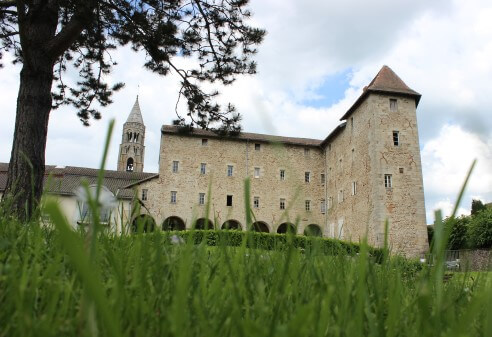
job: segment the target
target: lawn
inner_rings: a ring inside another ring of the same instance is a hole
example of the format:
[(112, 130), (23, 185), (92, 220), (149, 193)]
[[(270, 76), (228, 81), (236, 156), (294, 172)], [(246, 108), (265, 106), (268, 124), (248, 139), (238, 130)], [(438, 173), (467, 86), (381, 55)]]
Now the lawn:
[(322, 250), (319, 239), (314, 239), (307, 250), (296, 246), (292, 237), (287, 237), (281, 249), (250, 248), (245, 245), (248, 235), (243, 236), (244, 243), (234, 247), (219, 239), (212, 248), (205, 241), (180, 240), (171, 233), (158, 232), (123, 236), (100, 234), (95, 240), (86, 234), (72, 232), (62, 224), (54, 228), (41, 227), (36, 223), (25, 225), (0, 215), (0, 336), (309, 336), (492, 336), (492, 290), (490, 273), (458, 274), (443, 282), (443, 269), (399, 258), (373, 255), (363, 243), (358, 252), (334, 251), (330, 254)]

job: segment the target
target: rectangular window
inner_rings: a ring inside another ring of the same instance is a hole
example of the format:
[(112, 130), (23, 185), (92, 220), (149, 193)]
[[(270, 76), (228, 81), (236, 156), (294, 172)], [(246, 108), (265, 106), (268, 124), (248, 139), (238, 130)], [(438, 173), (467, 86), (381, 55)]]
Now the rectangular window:
[(233, 167), (232, 165), (228, 165), (227, 168), (227, 176), (233, 176)]
[(281, 198), (280, 201), (280, 209), (283, 210), (285, 209), (285, 199)]
[(177, 173), (178, 171), (179, 165), (179, 161), (173, 161), (172, 167), (172, 171), (173, 173)]
[(399, 132), (397, 131), (393, 131), (393, 140), (394, 146), (399, 146)]
[(306, 211), (310, 211), (311, 209), (311, 201), (309, 200), (305, 200), (305, 209)]
[(386, 188), (392, 188), (392, 175), (390, 174), (385, 174), (384, 177), (384, 183)]
[(310, 181), (310, 172), (305, 172), (305, 182), (309, 183)]
[(254, 208), (259, 208), (259, 197), (254, 197)]
[(322, 214), (325, 214), (326, 212), (326, 202), (323, 198), (321, 201), (320, 208)]
[(233, 196), (231, 195), (227, 195), (226, 206), (232, 206)]
[(171, 202), (172, 204), (176, 204), (177, 202), (177, 191), (171, 191)]
[(353, 181), (355, 182), (352, 182), (352, 195), (356, 195), (357, 191), (357, 182)]
[(202, 147), (203, 146), (207, 146), (208, 144), (208, 139), (204, 138), (201, 140)]
[(404, 168), (402, 167), (399, 168), (399, 173), (404, 173)]
[(326, 179), (325, 178), (325, 174), (323, 173), (321, 173), (321, 184), (325, 184)]
[(142, 201), (146, 201), (147, 199), (148, 190), (146, 189), (142, 189), (142, 195), (141, 199)]
[(343, 190), (339, 190), (338, 195), (338, 201), (339, 203), (343, 202), (344, 197), (343, 192)]
[(255, 167), (254, 170), (254, 176), (255, 178), (259, 178), (260, 176), (260, 169), (259, 167)]
[(285, 170), (281, 169), (283, 170), (280, 170), (280, 180), (283, 180), (281, 181), (285, 180)]
[(204, 205), (205, 201), (205, 193), (199, 193), (199, 205)]
[(397, 99), (391, 99), (389, 100), (390, 106), (390, 111), (392, 112), (396, 112), (398, 110), (397, 103)]
[(201, 163), (200, 168), (200, 174), (202, 174), (202, 175), (206, 174), (206, 163)]
[(309, 156), (310, 154), (310, 149), (308, 148), (304, 148), (304, 154), (305, 156)]
[(329, 197), (328, 200), (328, 209), (331, 209), (333, 206), (333, 197)]
[(261, 147), (261, 144), (257, 143), (255, 143), (255, 149), (256, 151), (260, 151)]

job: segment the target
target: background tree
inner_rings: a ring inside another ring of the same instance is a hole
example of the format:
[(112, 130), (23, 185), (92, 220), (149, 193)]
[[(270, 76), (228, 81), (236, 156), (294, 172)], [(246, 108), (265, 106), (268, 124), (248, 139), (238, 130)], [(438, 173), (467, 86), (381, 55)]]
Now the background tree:
[(492, 208), (485, 208), (485, 209), (476, 214), (471, 217), (468, 233), (471, 244), (474, 248), (492, 248)]
[[(188, 111), (184, 117), (177, 112), (175, 124), (211, 128), (223, 133), (240, 132), (240, 117), (230, 104), (224, 109), (212, 101), (218, 92), (205, 92), (199, 86), (200, 82), (218, 82), (226, 85), (232, 83), (237, 74), (254, 74), (256, 67), (250, 56), (257, 51), (254, 47), (261, 42), (265, 31), (244, 24), (251, 14), (246, 8), (248, 0), (27, 0), (0, 0), (0, 60), (4, 51), (13, 53), (15, 63), (22, 63), (13, 142), (5, 195), (13, 198), (12, 213), (22, 219), (30, 218), (41, 195), (45, 164), (45, 150), (50, 110), (64, 104), (74, 106), (82, 123), (88, 125), (91, 117), (99, 119), (101, 114), (94, 105), (106, 106), (111, 103), (111, 94), (122, 87), (121, 82), (109, 87), (104, 78), (116, 63), (111, 59), (110, 52), (119, 46), (130, 44), (135, 51), (144, 50), (146, 54), (144, 67), (163, 76), (172, 72), (178, 75), (181, 81), (179, 96), (186, 97)], [(69, 65), (77, 68), (80, 78), (75, 87), (70, 87), (63, 80), (63, 75)], [(196, 68), (182, 69), (174, 61), (175, 56), (196, 57)]]
[(485, 209), (487, 207), (481, 202), (483, 201), (479, 200), (473, 199), (472, 201), (471, 210), (471, 214), (472, 216), (479, 213), (481, 211)]

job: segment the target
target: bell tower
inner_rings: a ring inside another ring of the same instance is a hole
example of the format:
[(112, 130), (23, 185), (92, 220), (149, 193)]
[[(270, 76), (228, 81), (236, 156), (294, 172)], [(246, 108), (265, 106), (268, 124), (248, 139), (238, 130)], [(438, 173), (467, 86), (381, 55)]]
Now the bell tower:
[(137, 94), (137, 97), (133, 107), (126, 121), (123, 126), (123, 133), (119, 151), (117, 171), (138, 172), (143, 172), (145, 148), (144, 144), (145, 136), (145, 126), (142, 117)]

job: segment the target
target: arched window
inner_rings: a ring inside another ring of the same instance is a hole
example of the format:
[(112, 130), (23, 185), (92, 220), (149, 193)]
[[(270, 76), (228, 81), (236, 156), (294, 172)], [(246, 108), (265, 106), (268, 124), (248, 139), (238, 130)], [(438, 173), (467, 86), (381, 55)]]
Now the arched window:
[(134, 168), (134, 162), (133, 158), (129, 157), (131, 158), (128, 158), (126, 167), (126, 171), (131, 172), (133, 172)]
[(277, 232), (279, 234), (284, 234), (288, 232), (292, 234), (296, 234), (296, 230), (295, 226), (291, 223), (286, 222), (284, 223), (283, 223), (278, 227)]
[(269, 233), (269, 229), (268, 225), (264, 222), (260, 221), (256, 221), (258, 222), (254, 222), (252, 227), (253, 231), (260, 232)]
[(185, 225), (184, 221), (180, 218), (176, 216), (171, 216), (167, 218), (166, 218), (163, 223), (162, 225), (162, 229), (166, 231), (185, 230)]
[(242, 227), (240, 223), (236, 220), (231, 219), (224, 222), (224, 223), (221, 228), (221, 229), (238, 230), (242, 230)]
[(154, 231), (155, 227), (155, 220), (149, 215), (145, 214), (141, 214), (134, 219), (132, 223), (132, 232), (137, 233), (141, 228), (142, 232), (150, 232)]
[(309, 224), (304, 230), (304, 235), (309, 236), (316, 236), (321, 237), (322, 235), (322, 231), (320, 227), (318, 225), (314, 224)]

